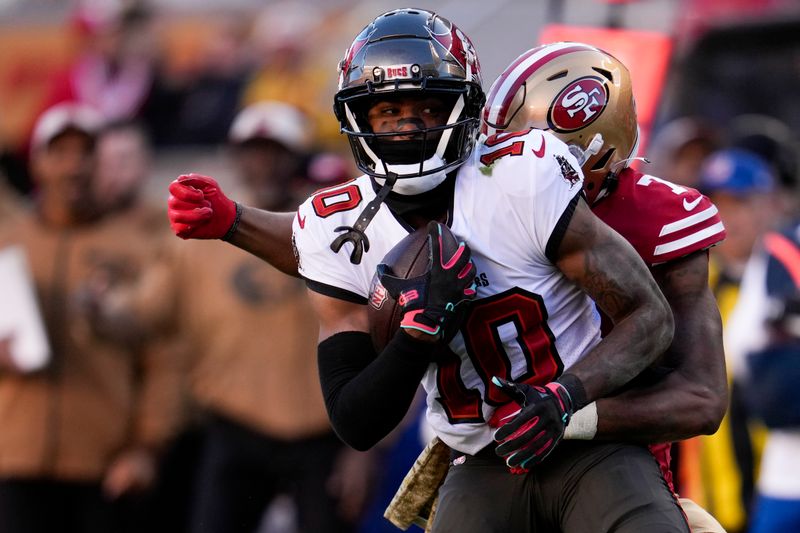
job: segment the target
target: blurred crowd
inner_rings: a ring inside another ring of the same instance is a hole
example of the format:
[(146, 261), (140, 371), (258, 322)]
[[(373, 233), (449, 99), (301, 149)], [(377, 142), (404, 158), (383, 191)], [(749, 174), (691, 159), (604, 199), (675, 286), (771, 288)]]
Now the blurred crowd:
[[(795, 229), (800, 213), (798, 137), (788, 126), (776, 118), (763, 115), (742, 114), (724, 131), (698, 117), (683, 117), (670, 122), (660, 129), (651, 149), (655, 174), (668, 176), (677, 184), (697, 188), (714, 202), (728, 231), (725, 241), (711, 250), (710, 281), (722, 317), (729, 382), (729, 409), (717, 433), (684, 441), (676, 445), (674, 463), (678, 492), (695, 500), (712, 513), (729, 532), (754, 531), (783, 531), (767, 518), (775, 510), (758, 504), (766, 497), (797, 506), (800, 502), (799, 484), (786, 481), (797, 477), (789, 461), (769, 474), (760, 468), (770, 448), (766, 445), (771, 435), (785, 431), (788, 421), (766, 423), (754, 397), (774, 395), (779, 383), (764, 383), (750, 371), (752, 354), (772, 343), (762, 332), (769, 320), (789, 320), (791, 316), (769, 317), (766, 309), (753, 309), (752, 296), (742, 297), (743, 278), (765, 257), (765, 240), (782, 231), (792, 235), (786, 245), (800, 251), (800, 236)], [(798, 297), (800, 285), (790, 282), (775, 292), (763, 278), (750, 289), (762, 298), (768, 298), (781, 308)], [(800, 255), (789, 257), (781, 269), (784, 276), (800, 267)], [(796, 436), (789, 446), (789, 453), (800, 451), (800, 441)], [(784, 369), (786, 383), (793, 379), (790, 371)], [(796, 332), (779, 340), (798, 339)], [(788, 365), (794, 369), (800, 369), (798, 361)], [(766, 388), (752, 389), (754, 383)], [(797, 409), (798, 401), (788, 400)], [(797, 435), (796, 423), (792, 431)]]
[[(247, 105), (267, 100), (279, 100), (296, 106), (307, 118), (314, 145), (308, 156), (323, 150), (329, 157), (340, 154), (342, 146), (328, 100), (336, 79), (328, 74), (329, 53), (310, 53), (317, 43), (313, 36), (325, 31), (326, 24), (335, 23), (335, 12), (323, 20), (318, 9), (290, 0), (272, 3), (256, 14), (228, 11), (195, 20), (166, 18), (154, 3), (131, 0), (78, 1), (61, 34), (61, 46), (70, 49), (63, 63), (42, 64), (49, 77), (28, 91), (41, 97), (18, 102), (26, 115), (12, 123), (0, 118), (0, 168), (15, 188), (26, 195), (34, 188), (27, 166), (33, 122), (45, 109), (63, 102), (80, 102), (92, 107), (110, 122), (134, 121), (139, 123), (156, 152), (183, 147), (216, 147), (225, 142), (236, 113)], [(313, 179), (332, 181), (349, 171), (347, 159), (327, 157), (309, 168)]]
[[(320, 66), (297, 36), (327, 23), (300, 2), (275, 2), (252, 19), (230, 16), (202, 36), (202, 62), (191, 70), (167, 69), (157, 51), (158, 12), (144, 3), (91, 2), (77, 9), (68, 23), (80, 45), (70, 65), (52, 78), (23, 147), (4, 146), (0, 166), (0, 254), (14, 246), (25, 250), (49, 341), (50, 360), (39, 368), (25, 369), (12, 355), (14, 334), (0, 332), (0, 532), (206, 532), (393, 531), (381, 512), (426, 440), (416, 409), (402, 429), (370, 453), (355, 452), (342, 445), (330, 429), (316, 373), (316, 332), (302, 283), (233, 248), (203, 241), (181, 242), (170, 233), (163, 203), (143, 194), (161, 149), (184, 145), (219, 150), (240, 198), (265, 209), (291, 212), (312, 190), (355, 176), (330, 108), (335, 71), (327, 64)], [(714, 201), (729, 232), (726, 241), (711, 250), (713, 289), (725, 326), (732, 404), (718, 433), (676, 444), (675, 472), (679, 491), (704, 506), (731, 532), (745, 532), (783, 501), (800, 507), (800, 473), (782, 469), (781, 454), (800, 453), (797, 411), (777, 420), (752, 399), (772, 390), (793, 394), (780, 380), (797, 377), (800, 358), (800, 264), (798, 135), (778, 118), (744, 113), (723, 130), (699, 117), (680, 117), (657, 128), (645, 155), (653, 161), (640, 169), (702, 191)], [(782, 349), (784, 367), (776, 373), (762, 354)], [(203, 285), (203, 302), (191, 288)]]

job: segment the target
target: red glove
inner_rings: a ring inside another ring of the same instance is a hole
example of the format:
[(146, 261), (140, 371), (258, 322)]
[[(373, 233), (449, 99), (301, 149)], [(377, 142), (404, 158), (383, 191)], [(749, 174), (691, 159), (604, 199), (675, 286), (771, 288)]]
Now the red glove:
[(169, 185), (168, 214), (171, 226), (176, 235), (184, 239), (221, 239), (226, 240), (232, 236), (236, 229), (241, 215), (241, 206), (225, 196), (217, 182), (212, 178), (196, 174), (187, 174), (179, 177)]

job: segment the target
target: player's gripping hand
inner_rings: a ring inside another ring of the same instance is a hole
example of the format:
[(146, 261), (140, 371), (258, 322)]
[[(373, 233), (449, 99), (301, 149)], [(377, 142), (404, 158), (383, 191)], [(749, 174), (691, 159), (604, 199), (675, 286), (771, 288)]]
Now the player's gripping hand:
[(476, 268), (471, 259), (471, 251), (465, 242), (444, 242), (443, 237), (453, 238), (448, 229), (438, 222), (432, 221), (428, 224), (428, 237), (429, 265), (427, 270), (423, 275), (407, 279), (395, 277), (386, 264), (378, 264), (378, 273), (382, 285), (397, 301), (404, 311), (400, 327), (409, 330), (416, 330), (428, 335), (433, 339), (449, 341), (456, 332), (464, 303), (476, 296), (474, 281)]
[(521, 407), (511, 420), (495, 430), (494, 440), (499, 443), (496, 449), (497, 455), (504, 458), (513, 472), (525, 471), (543, 461), (563, 437), (565, 429), (573, 413), (573, 402), (567, 389), (557, 381), (549, 383), (542, 387), (510, 382), (494, 376), (492, 382)]
[(212, 178), (196, 174), (189, 174), (180, 176), (169, 185), (168, 214), (171, 226), (176, 235), (184, 239), (228, 239), (234, 233), (241, 215), (241, 207), (225, 196), (218, 183)]

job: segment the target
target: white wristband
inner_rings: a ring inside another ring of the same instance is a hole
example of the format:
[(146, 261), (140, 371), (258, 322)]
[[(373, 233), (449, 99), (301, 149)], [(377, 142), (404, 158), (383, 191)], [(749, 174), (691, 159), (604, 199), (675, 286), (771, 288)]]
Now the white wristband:
[(596, 434), (597, 430), (598, 420), (597, 407), (596, 402), (592, 402), (573, 414), (565, 430), (564, 439), (579, 440), (592, 440)]

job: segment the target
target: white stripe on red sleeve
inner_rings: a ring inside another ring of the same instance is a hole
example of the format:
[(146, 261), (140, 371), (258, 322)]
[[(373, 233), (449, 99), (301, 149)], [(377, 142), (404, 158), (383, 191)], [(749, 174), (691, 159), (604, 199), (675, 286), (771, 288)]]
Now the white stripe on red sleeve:
[(662, 228), (659, 237), (677, 232), (704, 221), (715, 216), (719, 212), (716, 206), (712, 204), (709, 208), (695, 214), (665, 225)]
[(724, 230), (724, 226), (722, 222), (717, 222), (716, 224), (677, 240), (656, 246), (654, 252), (654, 256), (663, 255), (682, 248), (687, 247), (693, 244), (701, 241), (718, 233), (722, 233)]

